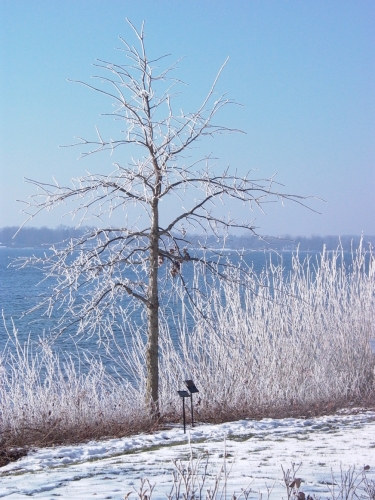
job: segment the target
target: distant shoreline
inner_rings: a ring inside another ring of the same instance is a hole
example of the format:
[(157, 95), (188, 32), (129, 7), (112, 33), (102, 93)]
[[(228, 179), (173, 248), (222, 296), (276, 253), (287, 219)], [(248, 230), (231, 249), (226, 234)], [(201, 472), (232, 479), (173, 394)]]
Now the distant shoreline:
[[(375, 246), (375, 235), (342, 235), (330, 235), (322, 236), (314, 235), (309, 237), (303, 236), (293, 236), (289, 235), (275, 236), (266, 235), (261, 237), (250, 235), (229, 235), (225, 239), (211, 236), (207, 238), (203, 235), (186, 235), (186, 240), (190, 242), (190, 248), (203, 246), (208, 249), (226, 251), (272, 251), (287, 252), (298, 250), (302, 252), (308, 251), (321, 252), (324, 246), (327, 251), (341, 248), (346, 251), (357, 248), (361, 240), (365, 246)], [(47, 250), (49, 246), (55, 245), (59, 246), (63, 242), (72, 238), (80, 238), (90, 227), (75, 228), (66, 226), (59, 226), (55, 228), (41, 227), (43, 228), (26, 227), (17, 233), (18, 226), (0, 228), (0, 248), (39, 249)]]

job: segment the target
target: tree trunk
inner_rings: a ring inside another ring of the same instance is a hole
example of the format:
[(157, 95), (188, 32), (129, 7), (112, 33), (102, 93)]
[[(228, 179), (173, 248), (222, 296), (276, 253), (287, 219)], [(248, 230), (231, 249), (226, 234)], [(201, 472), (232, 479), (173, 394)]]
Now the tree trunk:
[(159, 313), (158, 286), (158, 199), (155, 199), (152, 205), (153, 218), (152, 222), (150, 238), (150, 257), (148, 298), (149, 302), (148, 309), (148, 340), (146, 354), (147, 381), (146, 386), (146, 402), (150, 409), (153, 416), (157, 418), (159, 413), (158, 394), (158, 384), (159, 380), (158, 367), (158, 361)]

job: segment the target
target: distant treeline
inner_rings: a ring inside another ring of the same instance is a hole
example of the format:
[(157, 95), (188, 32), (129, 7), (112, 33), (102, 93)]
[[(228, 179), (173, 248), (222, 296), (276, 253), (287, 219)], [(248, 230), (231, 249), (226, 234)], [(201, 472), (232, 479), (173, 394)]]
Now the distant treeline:
[(82, 227), (78, 229), (71, 227), (61, 225), (56, 228), (40, 227), (42, 228), (28, 227), (24, 227), (17, 233), (19, 227), (8, 227), (0, 228), (0, 244), (9, 247), (45, 247), (65, 241), (65, 240), (79, 236), (85, 233), (88, 227)]
[[(341, 237), (332, 235), (327, 236), (295, 237), (290, 236), (276, 237), (269, 236), (262, 238), (254, 236), (237, 236), (231, 235), (225, 239), (225, 247), (235, 249), (264, 250), (295, 250), (298, 246), (301, 251), (321, 251), (324, 244), (328, 250), (335, 250), (341, 244), (344, 250), (349, 250), (353, 246), (355, 249), (358, 245), (361, 237), (357, 235), (346, 235)], [(69, 239), (81, 236), (90, 228), (86, 227), (76, 228), (61, 225), (54, 229), (46, 227), (37, 228), (33, 227), (24, 227), (17, 233), (19, 227), (10, 227), (0, 228), (0, 245), (8, 247), (42, 247), (47, 248), (52, 245), (61, 243)], [(223, 240), (217, 238), (213, 236), (206, 238), (204, 236), (188, 235), (185, 238), (190, 241), (192, 246), (199, 246), (203, 244), (210, 248), (219, 248), (223, 246)], [(367, 246), (369, 242), (375, 247), (375, 236), (363, 236), (363, 241)]]
[[(361, 236), (355, 235), (343, 235), (345, 236), (330, 235), (322, 236), (314, 235), (310, 237), (300, 236), (293, 237), (289, 236), (276, 237), (268, 236), (263, 238), (259, 238), (254, 236), (233, 236), (227, 237), (226, 246), (230, 248), (242, 248), (256, 250), (275, 250), (279, 251), (296, 250), (297, 248), (301, 251), (321, 251), (324, 245), (327, 250), (335, 250), (340, 246), (345, 250), (349, 250), (352, 248), (357, 248), (361, 240)], [(369, 236), (363, 235), (363, 243), (367, 246), (370, 244), (375, 247), (375, 236)]]

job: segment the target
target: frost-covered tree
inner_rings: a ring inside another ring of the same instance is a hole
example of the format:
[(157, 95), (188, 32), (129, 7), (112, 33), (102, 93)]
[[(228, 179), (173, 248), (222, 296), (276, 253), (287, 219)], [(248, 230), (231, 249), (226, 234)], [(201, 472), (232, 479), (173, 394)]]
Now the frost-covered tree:
[[(80, 83), (110, 98), (115, 105), (111, 115), (124, 126), (118, 139), (106, 139), (98, 129), (96, 140), (79, 139), (78, 144), (86, 148), (81, 156), (128, 147), (132, 156), (138, 147), (139, 155), (123, 163), (115, 163), (113, 173), (90, 173), (72, 180), (72, 185), (51, 184), (30, 180), (38, 188), (27, 204), (26, 213), (33, 219), (42, 209), (50, 210), (59, 205), (73, 201), (71, 215), (87, 225), (88, 213), (100, 220), (94, 229), (53, 249), (52, 255), (32, 259), (27, 263), (42, 264), (47, 275), (56, 279), (50, 294), (40, 305), (46, 306), (49, 313), (58, 307), (61, 313), (58, 326), (59, 332), (69, 324), (76, 323), (78, 332), (110, 336), (114, 324), (124, 316), (124, 307), (130, 316), (135, 307), (142, 307), (147, 319), (146, 367), (147, 371), (146, 398), (155, 413), (158, 408), (158, 350), (160, 298), (166, 282), (169, 290), (177, 283), (184, 288), (186, 298), (192, 298), (190, 284), (183, 276), (182, 265), (200, 265), (204, 275), (210, 273), (222, 280), (229, 276), (216, 260), (189, 248), (189, 234), (222, 235), (239, 228), (252, 234), (256, 233), (253, 222), (245, 218), (254, 208), (274, 198), (292, 200), (303, 204), (303, 197), (279, 192), (273, 179), (254, 179), (251, 174), (240, 176), (227, 169), (219, 173), (209, 157), (189, 160), (189, 151), (199, 139), (235, 131), (214, 122), (219, 110), (234, 102), (216, 92), (217, 81), (225, 65), (221, 68), (201, 105), (195, 112), (187, 113), (175, 109), (175, 86), (182, 83), (171, 75), (177, 64), (162, 69), (158, 66), (162, 58), (149, 59), (145, 49), (144, 27), (139, 31), (129, 22), (137, 39), (138, 49), (122, 39), (125, 60), (119, 64), (98, 60), (96, 65), (106, 73), (96, 77), (100, 86)], [(230, 198), (243, 205), (244, 221), (221, 215), (217, 208)], [(133, 210), (144, 211), (138, 222), (129, 222), (127, 215)], [(122, 223), (117, 226), (111, 223), (110, 214), (123, 211)]]

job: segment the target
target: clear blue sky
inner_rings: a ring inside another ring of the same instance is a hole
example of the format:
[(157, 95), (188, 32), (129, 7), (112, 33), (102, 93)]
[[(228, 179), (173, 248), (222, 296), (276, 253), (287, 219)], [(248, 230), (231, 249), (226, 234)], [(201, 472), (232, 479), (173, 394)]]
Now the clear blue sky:
[[(34, 189), (22, 181), (24, 176), (48, 182), (54, 176), (63, 183), (88, 169), (109, 171), (112, 159), (106, 155), (76, 162), (79, 150), (57, 148), (73, 141), (74, 136), (94, 137), (94, 125), (113, 127), (99, 114), (109, 110), (111, 103), (83, 87), (67, 82), (67, 78), (88, 80), (96, 71), (91, 65), (97, 58), (119, 61), (122, 53), (112, 50), (119, 46), (118, 35), (135, 43), (133, 35), (124, 19), (128, 17), (137, 27), (145, 20), (149, 54), (155, 57), (171, 52), (173, 60), (186, 55), (175, 75), (189, 83), (181, 100), (185, 111), (191, 110), (199, 103), (226, 57), (231, 56), (218, 88), (245, 106), (228, 108), (221, 116), (221, 122), (244, 130), (247, 135), (225, 136), (215, 141), (201, 142), (202, 155), (211, 151), (220, 158), (217, 170), (228, 165), (242, 173), (254, 167), (261, 178), (275, 173), (289, 192), (324, 198), (328, 203), (313, 202), (321, 216), (293, 206), (267, 208), (267, 215), (254, 214), (263, 234), (375, 234), (375, 2), (371, 0), (289, 0), (175, 1), (155, 0), (0, 0), (1, 46), (1, 134), (0, 151), (1, 173), (0, 193), (1, 209), (0, 226), (21, 224), (24, 218), (15, 199), (26, 199)], [(70, 224), (69, 219), (61, 219), (59, 211), (39, 216), (31, 225), (52, 227), (61, 223)]]

